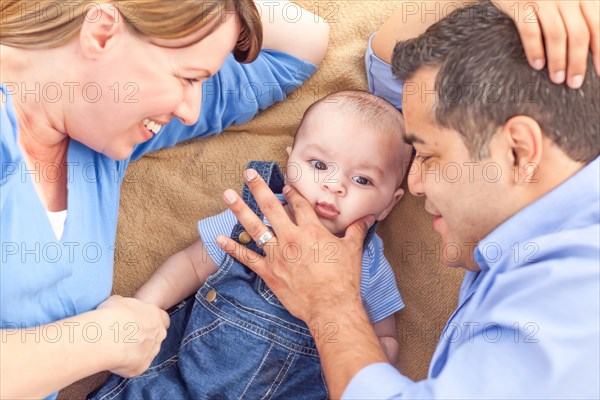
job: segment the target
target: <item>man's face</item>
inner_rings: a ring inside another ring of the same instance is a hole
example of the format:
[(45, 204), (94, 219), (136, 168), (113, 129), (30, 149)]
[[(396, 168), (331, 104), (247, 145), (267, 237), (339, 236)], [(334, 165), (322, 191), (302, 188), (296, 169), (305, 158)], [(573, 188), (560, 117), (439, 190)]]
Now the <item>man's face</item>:
[(403, 164), (397, 161), (403, 156), (399, 152), (405, 147), (400, 133), (379, 132), (372, 126), (333, 105), (323, 104), (314, 109), (304, 121), (298, 133), (298, 137), (292, 150), (288, 149), (287, 182), (298, 190), (313, 206), (321, 222), (334, 234), (343, 235), (347, 227), (357, 220), (372, 214), (378, 221), (385, 218), (396, 202), (401, 198), (403, 191), (397, 188)]
[(496, 133), (490, 144), (490, 157), (476, 161), (472, 159), (461, 135), (456, 131), (440, 127), (434, 123), (434, 107), (436, 100), (434, 89), (437, 69), (421, 68), (411, 82), (421, 89), (417, 94), (405, 95), (403, 106), (408, 141), (412, 141), (416, 151), (416, 156), (408, 176), (409, 189), (414, 196), (425, 196), (425, 210), (433, 215), (433, 229), (441, 236), (442, 246), (442, 255), (447, 265), (454, 266), (461, 266), (471, 270), (479, 270), (473, 259), (473, 250), (477, 243), (486, 236), (509, 216), (507, 204), (510, 200), (510, 188), (511, 172), (507, 149)]

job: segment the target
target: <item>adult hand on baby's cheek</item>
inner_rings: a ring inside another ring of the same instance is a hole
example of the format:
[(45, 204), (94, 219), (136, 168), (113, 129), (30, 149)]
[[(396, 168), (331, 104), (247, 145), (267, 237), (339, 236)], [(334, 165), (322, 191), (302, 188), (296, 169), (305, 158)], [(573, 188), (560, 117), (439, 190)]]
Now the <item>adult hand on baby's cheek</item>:
[[(293, 211), (298, 225), (293, 235), (285, 235), (285, 243), (297, 243), (302, 251), (300, 259), (296, 262), (289, 261), (289, 269), (293, 272), (294, 286), (289, 291), (297, 291), (305, 298), (306, 306), (302, 319), (307, 322), (319, 320), (318, 315), (328, 309), (335, 309), (342, 313), (346, 305), (353, 306), (361, 302), (360, 290), (363, 242), (369, 228), (374, 222), (372, 215), (355, 222), (348, 227), (344, 237), (340, 238), (332, 234), (321, 223), (311, 205), (294, 188), (288, 188), (285, 196)], [(280, 238), (280, 245), (284, 244)]]
[(111, 325), (104, 331), (109, 336), (111, 351), (117, 359), (110, 367), (109, 371), (124, 377), (132, 377), (145, 372), (158, 353), (162, 342), (166, 336), (166, 331), (169, 326), (170, 321), (167, 313), (154, 305), (144, 303), (137, 299), (118, 296), (114, 295), (110, 297), (97, 308), (105, 312), (105, 319)]
[[(220, 244), (225, 251), (253, 270), (261, 277), (282, 303), (292, 314), (310, 324), (323, 311), (331, 309), (344, 309), (344, 303), (355, 307), (361, 304), (360, 293), (360, 285), (362, 254), (362, 246), (368, 227), (365, 221), (358, 221), (349, 228), (345, 238), (337, 238), (321, 224), (312, 207), (295, 189), (288, 188), (285, 196), (293, 211), (296, 223), (292, 222), (284, 211), (276, 198), (262, 179), (247, 182), (249, 187), (277, 236), (276, 240), (268, 242), (264, 248), (266, 257), (261, 257), (227, 237), (219, 237)], [(255, 237), (267, 229), (260, 221), (239, 198), (228, 205), (248, 231)]]

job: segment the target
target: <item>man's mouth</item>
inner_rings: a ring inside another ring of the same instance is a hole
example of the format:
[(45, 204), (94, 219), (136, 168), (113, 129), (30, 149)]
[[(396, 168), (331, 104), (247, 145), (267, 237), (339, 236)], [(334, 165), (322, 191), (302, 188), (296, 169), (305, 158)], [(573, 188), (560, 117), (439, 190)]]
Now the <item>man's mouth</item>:
[(443, 219), (444, 218), (440, 215), (435, 215), (433, 221), (433, 229), (436, 230), (438, 230), (435, 228), (437, 228)]
[(437, 228), (443, 219), (442, 215), (436, 210), (432, 207), (430, 203), (426, 202), (425, 205), (425, 211), (434, 216), (433, 223), (433, 229), (437, 231), (436, 226)]
[(315, 208), (316, 213), (321, 217), (327, 219), (333, 219), (337, 217), (340, 213), (336, 206), (334, 204), (325, 202), (318, 202)]
[(441, 214), (431, 203), (427, 198), (424, 205), (424, 207), (426, 212), (433, 215), (434, 216), (441, 216)]

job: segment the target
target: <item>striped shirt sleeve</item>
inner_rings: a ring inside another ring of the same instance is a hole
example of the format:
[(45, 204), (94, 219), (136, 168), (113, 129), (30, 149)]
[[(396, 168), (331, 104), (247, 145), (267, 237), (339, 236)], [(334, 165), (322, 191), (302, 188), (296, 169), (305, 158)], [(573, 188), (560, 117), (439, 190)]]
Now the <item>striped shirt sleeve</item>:
[(207, 252), (215, 262), (217, 266), (221, 265), (225, 258), (226, 254), (216, 243), (216, 238), (220, 235), (230, 236), (233, 229), (237, 222), (237, 219), (231, 210), (228, 209), (223, 212), (199, 221), (198, 222), (198, 232)]
[(403, 308), (404, 304), (400, 295), (392, 268), (385, 256), (383, 250), (383, 243), (381, 239), (378, 235), (374, 235), (373, 238), (365, 248), (363, 252), (362, 277), (361, 284), (361, 292), (363, 303), (372, 323), (375, 323), (389, 316)]

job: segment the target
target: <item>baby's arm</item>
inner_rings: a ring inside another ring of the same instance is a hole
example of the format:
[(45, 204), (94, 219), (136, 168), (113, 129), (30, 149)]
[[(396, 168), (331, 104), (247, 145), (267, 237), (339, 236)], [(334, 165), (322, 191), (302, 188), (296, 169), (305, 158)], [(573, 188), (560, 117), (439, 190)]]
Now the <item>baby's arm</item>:
[(216, 272), (218, 267), (206, 250), (201, 240), (198, 240), (190, 246), (168, 258), (163, 265), (159, 267), (147, 282), (135, 293), (134, 297), (147, 303), (153, 304), (165, 310), (173, 306), (197, 291), (204, 282), (208, 276)]
[(396, 364), (398, 360), (399, 344), (397, 338), (397, 331), (395, 314), (393, 314), (375, 323), (374, 326), (374, 330), (380, 341), (381, 346), (389, 361), (392, 365)]

